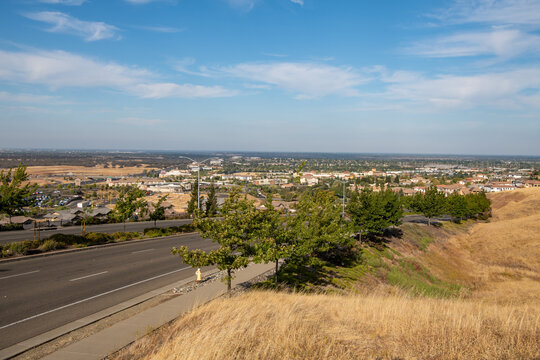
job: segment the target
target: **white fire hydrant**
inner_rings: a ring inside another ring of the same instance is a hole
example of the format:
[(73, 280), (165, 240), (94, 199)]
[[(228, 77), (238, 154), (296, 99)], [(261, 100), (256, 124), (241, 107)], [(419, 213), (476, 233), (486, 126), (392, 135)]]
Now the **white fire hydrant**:
[(201, 275), (201, 271), (199, 267), (196, 272), (197, 282), (201, 282), (202, 280)]

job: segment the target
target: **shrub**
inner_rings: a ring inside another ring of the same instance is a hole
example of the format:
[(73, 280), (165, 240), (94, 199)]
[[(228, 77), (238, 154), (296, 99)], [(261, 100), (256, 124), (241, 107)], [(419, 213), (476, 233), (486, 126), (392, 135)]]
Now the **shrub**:
[(115, 239), (111, 235), (104, 233), (92, 233), (85, 234), (84, 238), (85, 238), (88, 245), (95, 245), (104, 244), (110, 242), (111, 242)]
[(137, 232), (116, 232), (111, 235), (114, 240), (119, 241), (125, 241), (133, 239), (141, 237), (139, 236), (141, 235)]
[(58, 234), (54, 234), (47, 239), (52, 240), (53, 240), (59, 243), (61, 243), (67, 245), (72, 245), (77, 244), (86, 243), (86, 239), (84, 237), (77, 235)]
[(32, 242), (30, 241), (22, 241), (18, 242), (10, 243), (9, 247), (9, 251), (13, 254), (24, 255), (28, 254), (29, 251), (32, 247)]
[(11, 224), (7, 223), (9, 224), (0, 225), (0, 231), (7, 231), (18, 230), (22, 230), (24, 229), (22, 224), (14, 224), (16, 223)]
[(46, 240), (40, 247), (40, 248), (43, 252), (52, 251), (57, 249), (61, 247), (59, 243), (54, 240)]

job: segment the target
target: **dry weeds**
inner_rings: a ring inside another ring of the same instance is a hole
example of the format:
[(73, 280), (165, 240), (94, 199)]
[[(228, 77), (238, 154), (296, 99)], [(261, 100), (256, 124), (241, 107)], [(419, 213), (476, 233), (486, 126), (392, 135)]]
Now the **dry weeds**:
[(448, 300), (375, 295), (365, 296), (342, 296), (291, 294), (267, 292), (251, 292), (238, 297), (214, 301), (190, 313), (162, 332), (156, 337), (147, 337), (119, 355), (117, 359), (147, 358), (152, 360), (193, 359), (359, 359), (365, 358), (402, 359), (532, 359), (540, 356), (539, 309), (525, 306), (504, 306), (461, 300)]

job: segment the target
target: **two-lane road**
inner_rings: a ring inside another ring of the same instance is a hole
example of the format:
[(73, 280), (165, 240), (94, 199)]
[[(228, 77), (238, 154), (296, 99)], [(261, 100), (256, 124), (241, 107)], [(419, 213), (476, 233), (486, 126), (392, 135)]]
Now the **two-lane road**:
[(209, 240), (200, 238), (198, 234), (187, 234), (102, 248), (0, 264), (0, 350), (22, 341), (107, 308), (140, 295), (194, 275), (193, 269), (182, 262), (179, 257), (171, 255), (170, 251), (173, 246), (185, 245), (191, 248), (212, 249), (217, 247)]

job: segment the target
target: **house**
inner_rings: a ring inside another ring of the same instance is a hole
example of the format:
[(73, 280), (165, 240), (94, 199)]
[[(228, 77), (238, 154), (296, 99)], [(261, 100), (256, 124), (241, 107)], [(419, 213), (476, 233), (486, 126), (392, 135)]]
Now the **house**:
[(296, 211), (295, 207), (296, 203), (297, 202), (289, 202), (281, 200), (274, 200), (273, 199), (272, 204), (273, 205), (275, 210), (280, 211), (291, 213), (295, 213)]
[(523, 181), (523, 183), (524, 187), (528, 188), (533, 187), (540, 187), (540, 181), (538, 180), (525, 180), (527, 181)]

